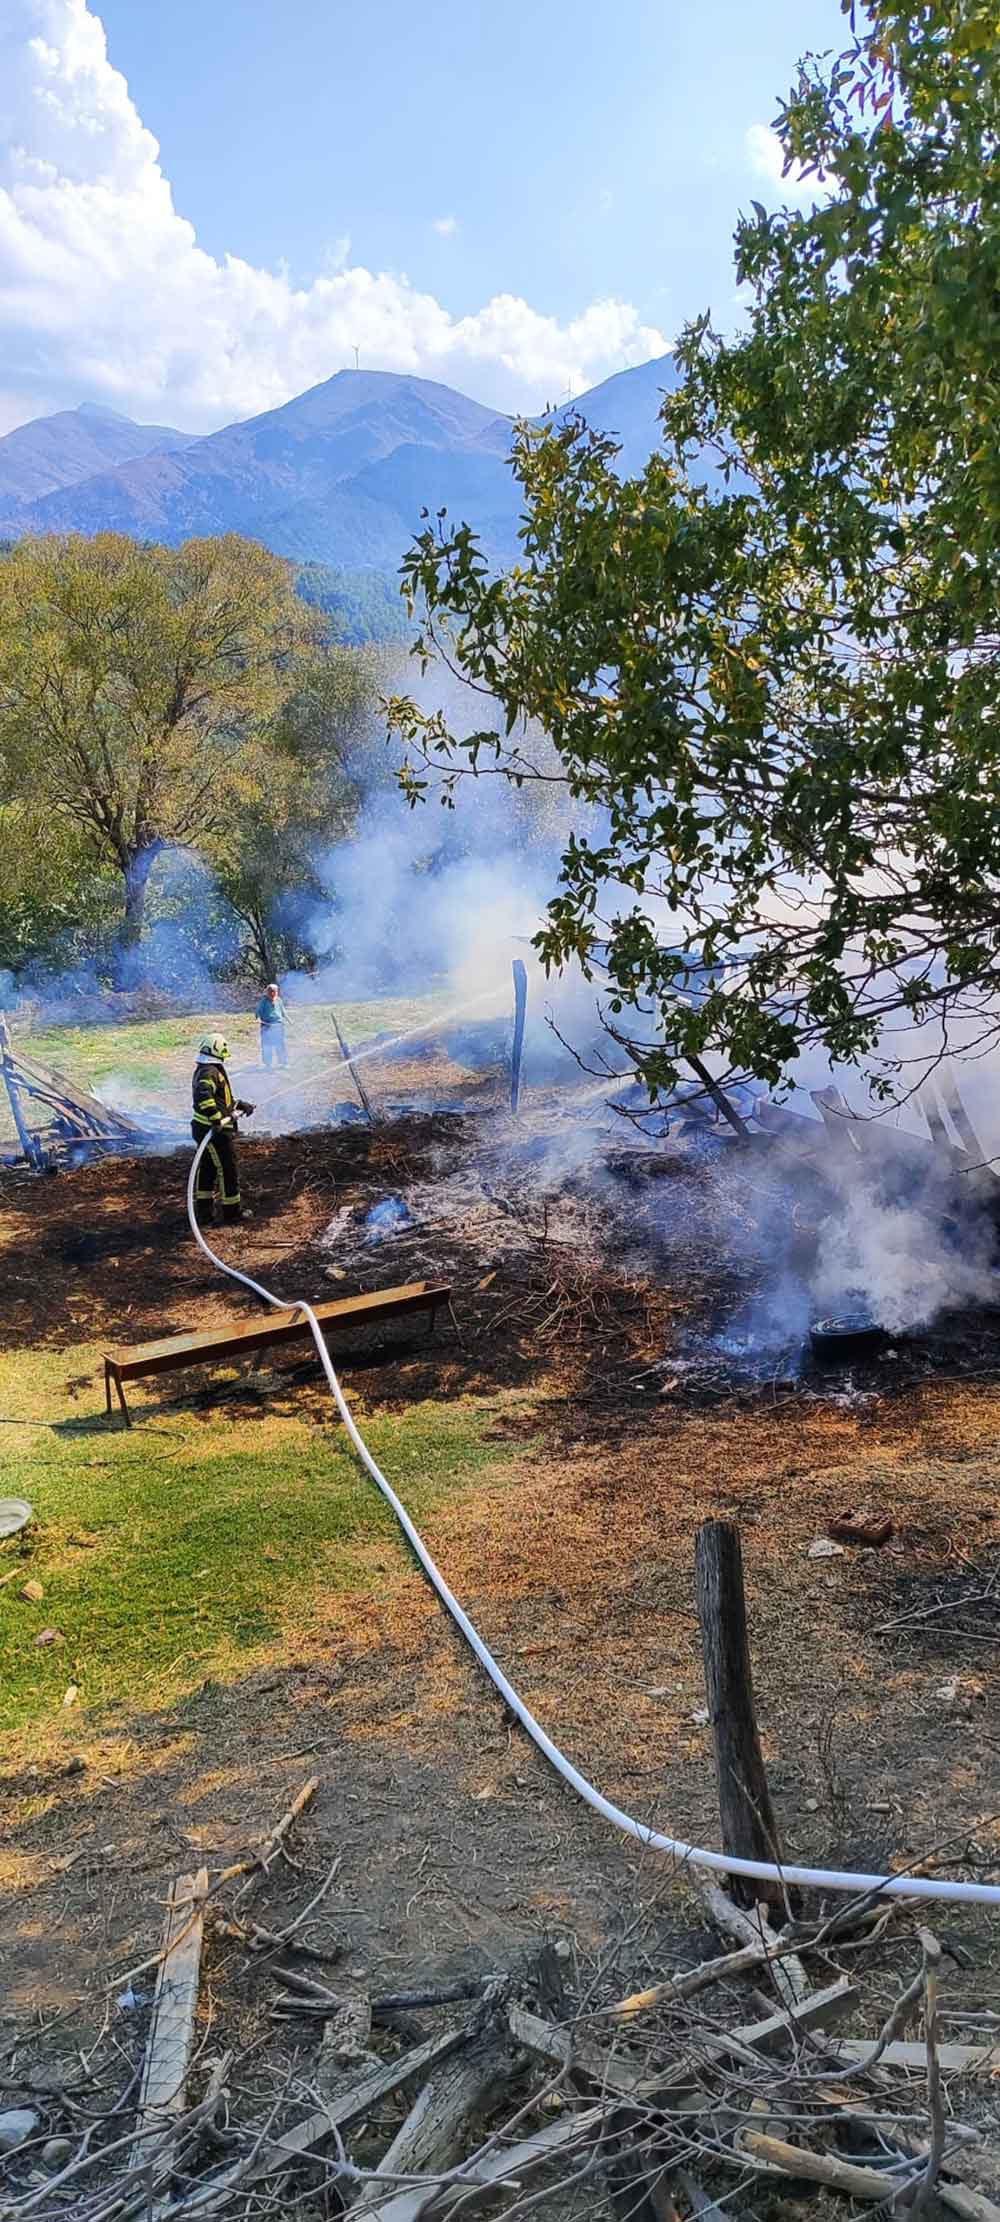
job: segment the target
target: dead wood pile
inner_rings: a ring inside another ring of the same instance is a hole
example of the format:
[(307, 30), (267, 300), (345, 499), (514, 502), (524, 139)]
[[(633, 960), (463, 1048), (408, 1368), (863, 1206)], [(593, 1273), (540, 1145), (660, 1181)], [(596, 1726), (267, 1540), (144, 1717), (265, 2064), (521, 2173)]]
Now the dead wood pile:
[[(1000, 2222), (990, 2158), (976, 2129), (958, 2119), (1000, 2064), (1000, 2050), (980, 2027), (976, 2044), (946, 2042), (942, 2029), (942, 1945), (885, 1903), (857, 1902), (824, 1921), (789, 1921), (777, 1932), (763, 1909), (740, 1911), (713, 1885), (702, 1888), (707, 1920), (735, 1945), (622, 1995), (620, 1954), (588, 1973), (567, 1945), (530, 1945), (484, 1976), (371, 1992), (332, 1975), (339, 1951), (320, 1912), (340, 1864), (280, 1931), (252, 1919), (246, 1900), (279, 1858), (318, 1784), (310, 1780), (257, 1852), (210, 1879), (205, 1869), (174, 1884), (160, 1953), (111, 1987), (101, 2041), (61, 2080), (34, 2073), (29, 2039), (7, 2060), (3, 2081), (16, 2110), (0, 2115), (1, 2222), (125, 2222), (131, 2215), (166, 2222), (228, 2222), (352, 2211), (367, 2222), (456, 2222), (464, 2214), (607, 2213), (618, 2222), (726, 2222), (730, 2214), (762, 2212), (774, 2190), (838, 2198), (887, 2216), (941, 2208), (965, 2222)], [(203, 1939), (215, 1931), (255, 1971), (272, 2019), (295, 2036), (290, 2067), (261, 2077), (260, 2043), (239, 2054), (210, 2051), (211, 2012), (199, 2007)], [(860, 2018), (861, 1977), (890, 1925), (915, 1966), (878, 2026), (848, 2037)], [(148, 2027), (133, 2059), (112, 2023), (114, 1990), (154, 1973), (156, 1985)]]

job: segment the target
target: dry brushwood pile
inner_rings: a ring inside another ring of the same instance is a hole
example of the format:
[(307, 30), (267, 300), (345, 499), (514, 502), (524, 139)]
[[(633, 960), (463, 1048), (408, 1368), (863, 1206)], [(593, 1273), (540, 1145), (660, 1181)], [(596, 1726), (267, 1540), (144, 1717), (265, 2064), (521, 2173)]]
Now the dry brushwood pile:
[[(1000, 2222), (990, 2194), (996, 2173), (982, 2129), (1000, 2050), (988, 2040), (994, 2017), (947, 2014), (942, 1943), (897, 1906), (862, 1899), (818, 1920), (788, 1918), (780, 1931), (761, 1907), (745, 1913), (712, 1884), (700, 1885), (707, 1921), (730, 1945), (684, 1970), (669, 1968), (622, 1996), (622, 1971), (650, 1965), (637, 1921), (613, 1953), (588, 1969), (567, 1943), (527, 1945), (481, 1976), (449, 1984), (415, 1980), (382, 1995), (340, 1980), (323, 1905), (340, 1862), (280, 1931), (252, 1918), (253, 1891), (280, 1859), (319, 1785), (312, 1777), (258, 1851), (210, 1878), (205, 1868), (174, 1883), (160, 1953), (110, 1984), (100, 2033), (89, 2048), (77, 2046), (65, 2078), (39, 2072), (26, 2037), (5, 2064), (4, 2089), (17, 2104), (0, 2116), (4, 2177), (1, 2222), (124, 2222), (128, 2216), (240, 2222), (352, 2212), (370, 2222), (455, 2222), (463, 2214), (606, 2213), (620, 2222), (717, 2222), (765, 2211), (775, 2193), (844, 2201), (888, 2216), (942, 2209), (966, 2222)], [(223, 2053), (213, 2045), (214, 1988), (202, 1965), (218, 1939), (254, 1972), (273, 2031), (293, 2038), (284, 2066), (269, 2058), (265, 2041)], [(142, 1976), (156, 1979), (148, 2018), (114, 2016)], [(885, 1990), (886, 1935), (913, 1973)], [(884, 1994), (884, 2011), (867, 2027), (871, 1996)], [(974, 2043), (950, 2041), (963, 2018)]]

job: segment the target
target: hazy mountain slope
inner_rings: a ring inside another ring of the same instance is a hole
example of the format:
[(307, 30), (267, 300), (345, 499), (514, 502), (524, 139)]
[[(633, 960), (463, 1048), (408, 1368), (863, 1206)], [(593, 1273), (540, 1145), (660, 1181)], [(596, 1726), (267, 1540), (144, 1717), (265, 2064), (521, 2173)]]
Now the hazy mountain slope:
[[(471, 450), (486, 437), (504, 452), (509, 421), (441, 385), (386, 373), (343, 372), (278, 409), (210, 435), (184, 453), (150, 455), (34, 503), (31, 512), (32, 529), (96, 531), (110, 526), (173, 543), (189, 535), (241, 530), (268, 541), (271, 526), (305, 504), (327, 504), (331, 495), (369, 465), (412, 443), (439, 452)], [(331, 511), (329, 560), (340, 560), (349, 553), (338, 545), (335, 512)]]
[(88, 404), (28, 423), (0, 438), (0, 511), (19, 510), (49, 495), (162, 448), (184, 449), (193, 444), (192, 437), (163, 426), (134, 424), (126, 418)]
[[(186, 445), (178, 434), (153, 443), (153, 431), (86, 411), (68, 413), (94, 432), (95, 445), (150, 435), (148, 450), (47, 490), (19, 509), (16, 529), (37, 531), (114, 529), (174, 544), (191, 535), (242, 532), (299, 561), (396, 573), (422, 513), (441, 508), (476, 527), (492, 562), (509, 562), (516, 553), (522, 495), (508, 464), (512, 421), (442, 384), (390, 373), (343, 371), (283, 406)], [(622, 469), (638, 471), (657, 442), (660, 398), (676, 377), (670, 356), (613, 376), (556, 413), (557, 420), (571, 410), (623, 441)], [(42, 436), (55, 419), (23, 431)], [(4, 510), (0, 475), (0, 521)]]

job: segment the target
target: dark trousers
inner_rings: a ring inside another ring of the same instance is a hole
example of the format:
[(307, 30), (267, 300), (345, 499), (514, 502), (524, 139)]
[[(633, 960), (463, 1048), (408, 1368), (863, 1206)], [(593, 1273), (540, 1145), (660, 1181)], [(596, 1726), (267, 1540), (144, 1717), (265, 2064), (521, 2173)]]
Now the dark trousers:
[[(217, 1198), (222, 1205), (223, 1216), (235, 1218), (240, 1215), (241, 1203), (237, 1149), (232, 1131), (228, 1129), (214, 1130), (199, 1164), (195, 1189), (195, 1207), (209, 1208)], [(192, 1132), (196, 1142), (200, 1142), (206, 1130), (193, 1123)]]
[(273, 1021), (261, 1026), (261, 1054), (264, 1067), (270, 1069), (276, 1061), (281, 1068), (287, 1067), (288, 1059), (284, 1024)]

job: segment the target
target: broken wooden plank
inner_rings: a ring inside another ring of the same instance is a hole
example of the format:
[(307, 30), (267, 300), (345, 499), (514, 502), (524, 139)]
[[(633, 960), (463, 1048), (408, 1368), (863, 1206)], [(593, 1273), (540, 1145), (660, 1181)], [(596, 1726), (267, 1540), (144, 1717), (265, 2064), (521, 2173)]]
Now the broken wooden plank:
[(139, 2102), (137, 2156), (145, 2166), (151, 2158), (149, 2130), (159, 2121), (167, 2131), (174, 2119), (183, 2113), (187, 2072), (191, 2054), (198, 1994), (208, 1874), (204, 1867), (195, 1874), (176, 1878), (171, 1888), (154, 1996), (151, 2024)]
[[(451, 2168), (460, 2157), (470, 2121), (488, 2106), (512, 2072), (513, 2056), (504, 2050), (500, 2032), (495, 2027), (484, 2032), (463, 2051), (437, 2067), (422, 2088), (401, 2127), (379, 2163), (379, 2173), (389, 2177), (429, 2173), (436, 2176)], [(369, 2195), (358, 2203), (366, 2215), (379, 2222), (414, 2222), (434, 2192), (433, 2184), (392, 2187), (373, 2204)]]
[[(989, 2045), (945, 2044), (938, 2046), (939, 2062), (942, 2074), (991, 2075), (1000, 2072), (1000, 2043)], [(927, 2076), (927, 2047), (922, 2041), (895, 2040), (889, 2043), (879, 2055), (878, 2066), (910, 2070)], [(829, 2050), (845, 2062), (862, 2063), (870, 2054), (874, 2040), (840, 2039)]]
[(693, 2068), (697, 2061), (769, 2050), (798, 2031), (828, 2029), (858, 2002), (860, 1992), (846, 1977), (761, 2020), (730, 2031), (707, 2030), (691, 2041), (685, 2061), (655, 2075), (576, 2034), (575, 2030), (557, 2026), (513, 2003), (508, 2010), (509, 2025), (518, 2042), (558, 2067), (578, 2069), (592, 2083), (622, 2099), (654, 2099), (658, 2094), (691, 2084)]
[(504, 2147), (492, 2145), (473, 2154), (456, 2173), (453, 2194), (439, 2190), (435, 2195), (435, 2216), (441, 2221), (459, 2205), (464, 2217), (487, 2189), (522, 2184), (531, 2175), (554, 2161), (564, 2165), (567, 2158), (598, 2150), (608, 2125), (608, 2113), (601, 2105), (580, 2111), (569, 2109), (559, 2119), (512, 2145)]
[(940, 1070), (940, 1082), (941, 1092), (956, 1131), (971, 1162), (978, 1169), (990, 1170), (988, 1156), (972, 1123), (959, 1088), (958, 1080), (952, 1068), (947, 1065)]
[(382, 2067), (372, 2068), (368, 2074), (352, 2080), (349, 2086), (333, 2095), (326, 2106), (309, 2114), (303, 2121), (263, 2148), (251, 2171), (239, 2180), (253, 2183), (284, 2168), (328, 2141), (337, 2130), (343, 2131), (369, 2113), (380, 2102), (465, 2045), (471, 2033), (468, 2027), (432, 2038)]
[(561, 2070), (577, 2070), (600, 2089), (605, 2089), (621, 2097), (633, 2097), (643, 2081), (640, 2072), (634, 2065), (580, 2036), (573, 2030), (553, 2024), (513, 2002), (508, 2009), (508, 2024), (512, 2035), (517, 2043)]

